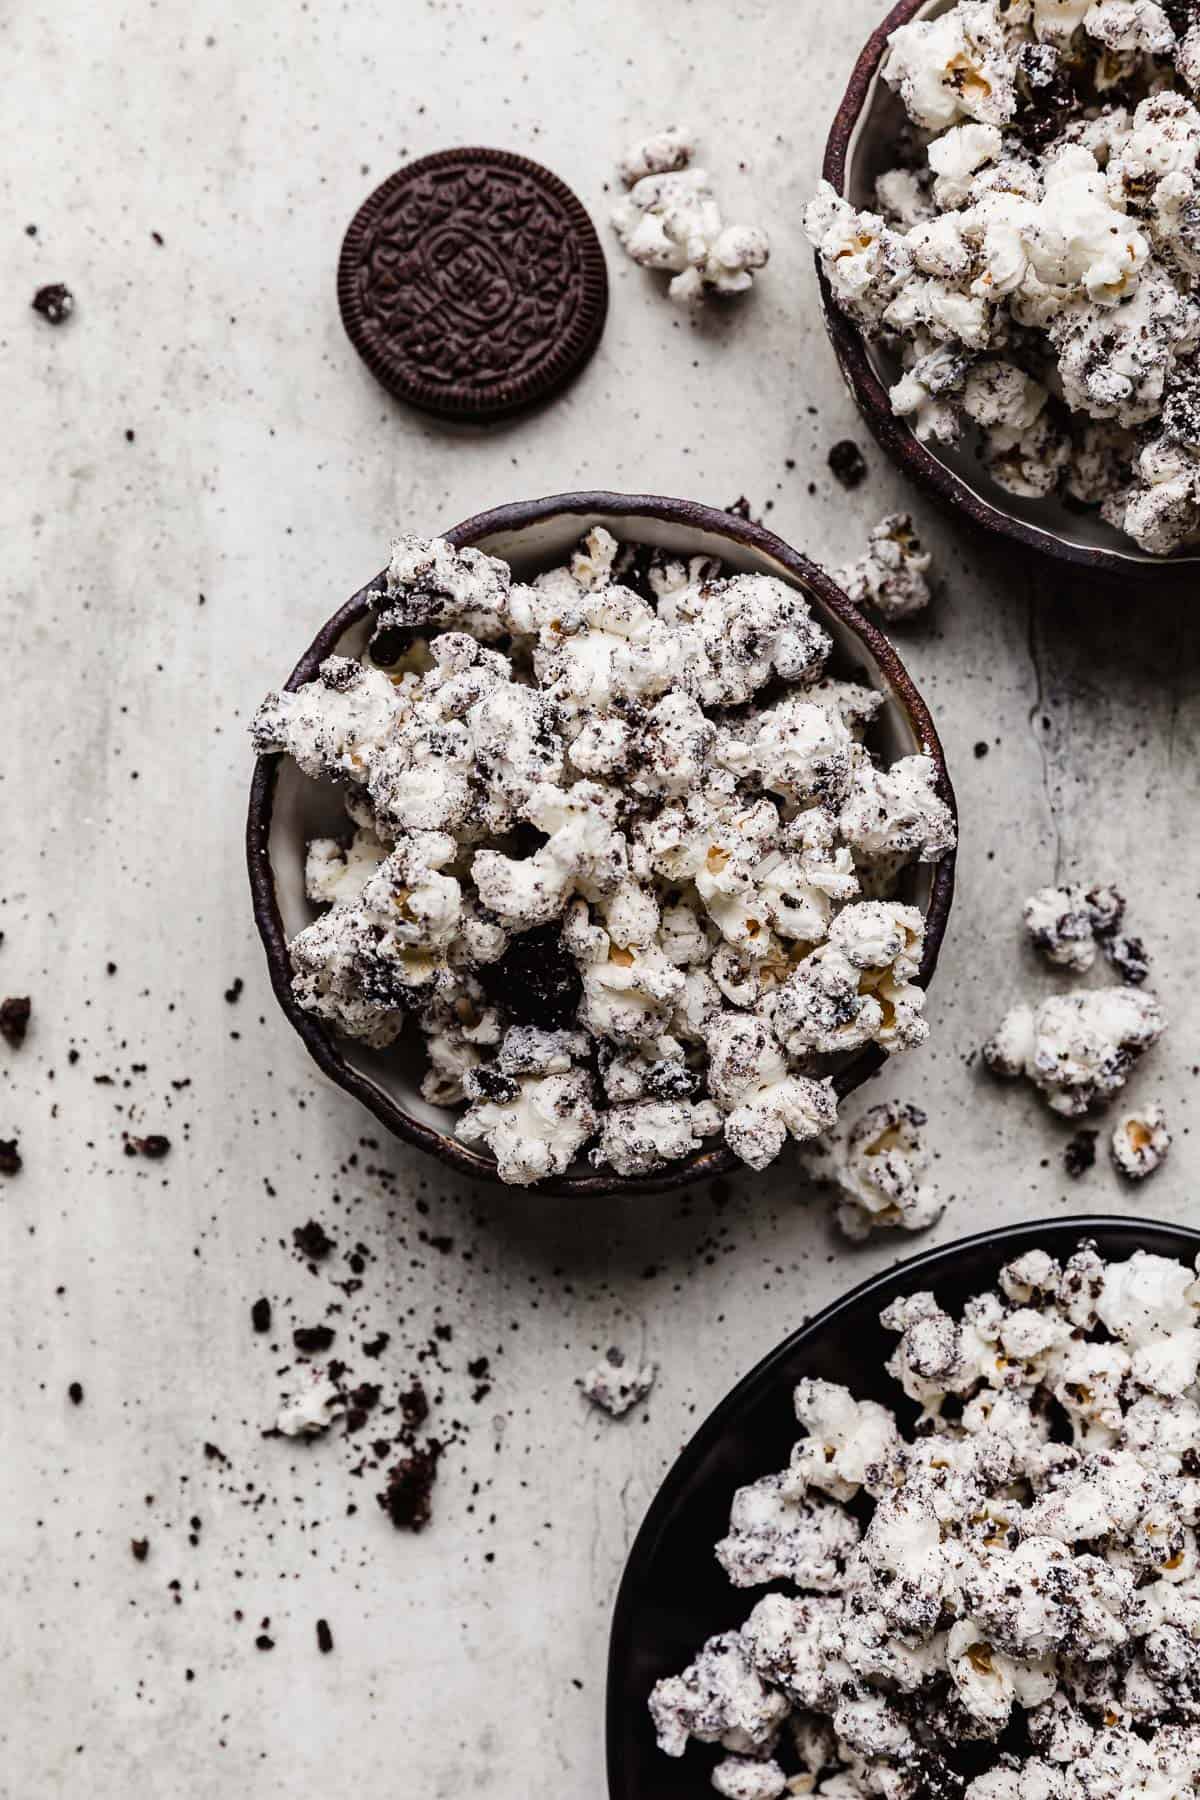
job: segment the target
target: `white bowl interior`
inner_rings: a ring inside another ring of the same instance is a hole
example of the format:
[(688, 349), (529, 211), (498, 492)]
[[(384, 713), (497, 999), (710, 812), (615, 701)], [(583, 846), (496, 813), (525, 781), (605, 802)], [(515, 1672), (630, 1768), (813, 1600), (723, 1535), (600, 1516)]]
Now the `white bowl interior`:
[[(1200, 552), (1180, 552), (1167, 559), (1149, 556), (1094, 511), (1076, 512), (1057, 497), (1038, 500), (1012, 495), (991, 480), (972, 448), (969, 436), (956, 448), (930, 443), (923, 446), (931, 458), (955, 476), (988, 510), (1017, 520), (1046, 537), (1081, 550), (1099, 550), (1135, 565), (1158, 566), (1200, 562)], [(899, 97), (877, 73), (872, 83), (849, 144), (846, 163), (845, 197), (859, 208), (875, 209), (875, 182), (880, 174), (895, 166), (897, 141), (908, 120)], [(898, 359), (868, 341), (867, 353), (876, 374), (886, 389), (893, 385), (901, 373)], [(931, 19), (947, 11), (957, 0), (927, 0), (914, 17)]]
[[(479, 547), (507, 561), (521, 580), (566, 560), (581, 535), (599, 523), (619, 538), (670, 548), (688, 554), (714, 554), (736, 571), (776, 575), (794, 586), (802, 586), (790, 571), (769, 554), (740, 545), (717, 532), (650, 519), (635, 514), (569, 513), (479, 539)], [(315, 836), (344, 834), (349, 828), (338, 790), (305, 777), (288, 758), (280, 764), (269, 839), (269, 855), (284, 930), (289, 940), (319, 913), (304, 895), (304, 867), (307, 842)], [(338, 1041), (345, 1062), (407, 1114), (447, 1135), (453, 1135), (456, 1110), (432, 1105), (419, 1093), (424, 1060), (420, 1035), (414, 1030), (385, 1052), (375, 1052), (349, 1039)], [(833, 672), (888, 693), (893, 702), (882, 710), (869, 738), (888, 763), (924, 748), (901, 705), (896, 702), (885, 673), (860, 640), (810, 592), (812, 608), (834, 638)], [(934, 874), (929, 866), (906, 871), (902, 896), (926, 911)], [(369, 638), (368, 621), (349, 629), (337, 646), (337, 653), (358, 656)]]

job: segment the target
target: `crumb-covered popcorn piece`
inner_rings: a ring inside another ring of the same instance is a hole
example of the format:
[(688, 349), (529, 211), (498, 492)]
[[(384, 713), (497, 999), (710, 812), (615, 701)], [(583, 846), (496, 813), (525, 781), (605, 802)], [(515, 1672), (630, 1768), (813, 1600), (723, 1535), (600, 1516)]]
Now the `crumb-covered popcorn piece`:
[(322, 1435), (334, 1422), (346, 1405), (344, 1393), (324, 1369), (315, 1367), (304, 1371), (303, 1384), (295, 1395), (285, 1400), (276, 1417), (275, 1428), (280, 1435), (292, 1438), (312, 1438)]
[(785, 1697), (762, 1680), (755, 1671), (736, 1631), (711, 1638), (691, 1665), (681, 1675), (658, 1681), (648, 1703), (661, 1748), (667, 1755), (682, 1757), (690, 1737), (704, 1743), (718, 1743), (731, 1752), (749, 1754), (771, 1750), (790, 1708)]
[(621, 159), (618, 166), (620, 177), (627, 188), (648, 176), (668, 173), (686, 168), (695, 152), (697, 136), (688, 126), (673, 125), (664, 128), (631, 146)]
[(324, 777), (355, 782), (366, 781), (371, 759), (403, 711), (401, 699), (387, 675), (345, 657), (331, 656), (322, 663), (317, 678), (295, 690), (269, 694), (256, 713), (251, 725), (252, 743), (257, 754), (287, 752), (303, 772), (315, 779)]
[(838, 828), (858, 857), (868, 861), (893, 856), (914, 857), (920, 862), (937, 863), (955, 843), (955, 829), (950, 807), (937, 790), (937, 772), (931, 758), (913, 754), (883, 770), (868, 761), (858, 764), (849, 797), (838, 815)]
[(1111, 1143), (1112, 1157), (1119, 1171), (1131, 1180), (1143, 1180), (1160, 1168), (1170, 1149), (1171, 1137), (1162, 1105), (1152, 1103), (1122, 1117), (1113, 1128)]
[(920, 133), (903, 134), (901, 163), (876, 178), (878, 213), (859, 211), (822, 183), (804, 221), (835, 303), (902, 365), (890, 395), (893, 409), (923, 441), (966, 446), (1001, 488), (1033, 502), (1061, 494), (1092, 508), (1152, 556), (1165, 556), (1200, 539), (1200, 448), (1195, 430), (1195, 354), (1200, 341), (1200, 114), (1191, 92), (1200, 71), (1200, 20), (1188, 0), (956, 0), (935, 18), (915, 19), (893, 30), (882, 70)]
[(887, 620), (903, 619), (923, 610), (929, 603), (931, 595), (928, 577), (932, 562), (930, 554), (923, 550), (909, 513), (894, 513), (884, 518), (870, 533), (868, 550), (858, 561), (835, 572), (834, 578), (856, 605), (873, 607)]
[(657, 1370), (653, 1364), (627, 1365), (624, 1354), (617, 1347), (610, 1347), (603, 1359), (586, 1373), (579, 1381), (580, 1390), (591, 1404), (615, 1418), (622, 1417), (649, 1394), (656, 1380)]
[(673, 273), (668, 295), (679, 304), (689, 304), (711, 293), (727, 295), (746, 291), (753, 283), (753, 275), (769, 261), (770, 247), (766, 233), (756, 226), (724, 223), (707, 171), (689, 166), (697, 145), (691, 132), (670, 126), (632, 147), (620, 163), (620, 174), (629, 191), (611, 211), (611, 223), (627, 255), (641, 266)]
[(984, 1058), (994, 1073), (1009, 1078), (1026, 1077), (1039, 1089), (1052, 1111), (1075, 1118), (1107, 1103), (1124, 1085), (1138, 1058), (1160, 1038), (1167, 1024), (1157, 997), (1147, 990), (1108, 988), (1047, 997), (1037, 1008), (1017, 1007), (1008, 1014), (984, 1049)]
[(598, 1127), (591, 1076), (585, 1068), (569, 1068), (543, 1074), (511, 1075), (489, 1065), (469, 1072), (462, 1083), (471, 1106), (456, 1124), (456, 1135), (468, 1145), (484, 1142), (495, 1158), (501, 1180), (521, 1186), (564, 1174)]
[(858, 1541), (859, 1529), (853, 1517), (820, 1495), (794, 1491), (787, 1474), (769, 1476), (736, 1491), (731, 1510), (728, 1535), (715, 1546), (717, 1559), (735, 1587), (753, 1587), (784, 1578), (803, 1588), (829, 1593), (840, 1586), (844, 1561)]
[(1125, 898), (1113, 887), (1085, 888), (1074, 885), (1065, 887), (1045, 887), (1026, 900), (1023, 912), (1024, 924), (1033, 944), (1050, 963), (1078, 973), (1086, 972), (1094, 964), (1098, 940), (1109, 939), (1119, 926), (1125, 911)]
[(743, 1758), (727, 1758), (715, 1767), (711, 1779), (711, 1786), (725, 1800), (779, 1800), (789, 1792), (788, 1778), (777, 1762), (772, 1759), (760, 1761)]
[(874, 1230), (892, 1226), (908, 1231), (921, 1231), (936, 1222), (946, 1205), (934, 1183), (923, 1180), (931, 1161), (924, 1137), (927, 1114), (911, 1104), (892, 1101), (869, 1107), (835, 1146), (832, 1178), (840, 1191), (836, 1217), (841, 1230), (850, 1239), (863, 1242)]
[(315, 682), (264, 703), (253, 729), (260, 750), (293, 750), (306, 769), (337, 785), (350, 822), (344, 835), (313, 838), (306, 859), (306, 896), (321, 912), (290, 944), (296, 1001), (331, 1029), (381, 1051), (401, 1037), (424, 1039), (423, 1099), (457, 1109), (462, 1142), (487, 1146), (508, 1182), (554, 1179), (578, 1157), (632, 1179), (685, 1163), (715, 1139), (756, 1167), (834, 1124), (836, 1101), (821, 1058), (871, 1042), (899, 1051), (924, 1037), (920, 912), (888, 898), (907, 864), (946, 853), (954, 826), (927, 755), (885, 766), (868, 739), (885, 694), (828, 671), (833, 642), (803, 591), (776, 577), (731, 572), (715, 559), (626, 543), (594, 525), (561, 564), (516, 583), (506, 565), (443, 539), (398, 538), (385, 583), (368, 598), (379, 624), (361, 663), (331, 657)]

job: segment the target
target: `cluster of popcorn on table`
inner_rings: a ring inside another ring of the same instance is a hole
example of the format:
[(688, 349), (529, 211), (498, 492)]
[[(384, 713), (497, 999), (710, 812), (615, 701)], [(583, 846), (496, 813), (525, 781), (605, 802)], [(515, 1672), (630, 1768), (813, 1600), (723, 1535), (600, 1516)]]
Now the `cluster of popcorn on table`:
[(759, 1800), (802, 1794), (912, 1800), (1120, 1800), (1131, 1794), (1173, 1800), (1200, 1786), (1200, 1572), (1195, 1531), (1200, 1513), (1200, 1287), (1191, 1268), (1145, 1252), (1108, 1264), (1085, 1242), (1064, 1265), (1035, 1249), (1002, 1270), (997, 1290), (973, 1297), (955, 1319), (926, 1291), (895, 1300), (880, 1317), (900, 1341), (886, 1366), (920, 1420), (908, 1431), (891, 1408), (823, 1380), (802, 1380), (794, 1394), (802, 1435), (787, 1468), (738, 1490), (717, 1559), (736, 1588), (771, 1587), (740, 1628), (714, 1636), (682, 1673), (658, 1682), (649, 1705), (662, 1750), (681, 1757), (692, 1738), (724, 1752), (710, 1777), (717, 1794)]
[[(1023, 918), (1029, 941), (1051, 967), (1077, 976), (1091, 971), (1101, 951), (1121, 978), (1124, 985), (1088, 988), (1049, 995), (1036, 1004), (1021, 1003), (1007, 1013), (982, 1052), (990, 1069), (1002, 1078), (1030, 1080), (1053, 1113), (1075, 1120), (1107, 1107), (1124, 1088), (1139, 1060), (1164, 1034), (1167, 1019), (1157, 995), (1145, 987), (1150, 964), (1142, 942), (1121, 932), (1127, 904), (1115, 887), (1072, 885), (1042, 888), (1025, 903)], [(1156, 1102), (1124, 1116), (1114, 1128), (1109, 1144), (1116, 1167), (1131, 1180), (1142, 1180), (1162, 1165), (1171, 1144), (1163, 1110)]]
[(627, 191), (611, 212), (611, 223), (626, 254), (644, 268), (671, 273), (668, 294), (675, 303), (688, 306), (710, 294), (725, 296), (746, 292), (753, 284), (754, 274), (768, 264), (770, 250), (768, 236), (759, 226), (725, 223), (708, 172), (691, 164), (696, 150), (696, 135), (685, 126), (670, 126), (632, 146), (621, 160), (618, 172)]
[[(835, 1060), (869, 1045), (900, 1051), (924, 1041), (923, 913), (889, 896), (908, 864), (938, 862), (956, 841), (932, 758), (918, 753), (882, 767), (863, 739), (885, 696), (828, 672), (832, 643), (801, 592), (775, 577), (729, 573), (713, 560), (622, 544), (597, 527), (564, 565), (519, 583), (505, 563), (474, 550), (403, 536), (395, 544), (366, 660), (334, 656), (299, 690), (269, 695), (252, 724), (257, 750), (289, 753), (306, 775), (339, 785), (353, 830), (308, 846), (308, 897), (328, 909), (290, 943), (297, 1000), (335, 1031), (384, 1049), (412, 1019), (426, 1042), (425, 1098), (463, 1110), (455, 1131), (494, 1154), (503, 1180), (525, 1184), (562, 1174), (582, 1154), (624, 1176), (652, 1173), (720, 1140), (754, 1169), (835, 1125)], [(511, 960), (536, 933), (538, 978), (555, 973), (536, 1016)]]
[(1187, 0), (960, 0), (946, 12), (900, 26), (892, 35), (882, 74), (902, 100), (910, 122), (899, 165), (878, 178), (874, 210), (856, 210), (825, 182), (807, 210), (805, 224), (839, 309), (896, 353), (903, 367), (891, 390), (891, 405), (924, 441), (953, 445), (967, 434), (977, 438), (983, 464), (1008, 492), (1036, 500), (1056, 493), (1101, 515), (1150, 554), (1163, 555), (1200, 540), (1200, 113), (1200, 17)]

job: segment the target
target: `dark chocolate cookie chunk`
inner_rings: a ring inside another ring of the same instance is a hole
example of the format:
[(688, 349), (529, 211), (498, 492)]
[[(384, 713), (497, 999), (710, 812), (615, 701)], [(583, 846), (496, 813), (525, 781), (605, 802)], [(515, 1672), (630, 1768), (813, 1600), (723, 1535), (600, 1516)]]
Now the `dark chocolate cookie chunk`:
[(74, 297), (70, 289), (63, 283), (51, 283), (38, 289), (31, 302), (32, 308), (51, 324), (57, 326), (66, 322), (74, 309)]
[(338, 273), (338, 302), (349, 338), (374, 374), (396, 397), (443, 416), (479, 420), (505, 415), (547, 398), (575, 375), (592, 355), (601, 334), (607, 309), (607, 274), (598, 236), (580, 201), (558, 177), (526, 158), (498, 150), (471, 148), (434, 153), (396, 172), (373, 193), (353, 219), (343, 244)]

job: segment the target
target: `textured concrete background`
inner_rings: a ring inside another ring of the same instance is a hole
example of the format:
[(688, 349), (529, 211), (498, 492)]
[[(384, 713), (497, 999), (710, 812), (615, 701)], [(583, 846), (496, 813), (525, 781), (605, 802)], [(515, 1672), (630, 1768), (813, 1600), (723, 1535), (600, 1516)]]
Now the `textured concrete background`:
[[(6, 95), (0, 360), (8, 425), (0, 441), (4, 674), (0, 718), (0, 993), (31, 993), (36, 1017), (23, 1051), (0, 1050), (0, 1137), (18, 1131), (26, 1169), (0, 1186), (0, 1301), (4, 1317), (0, 1793), (14, 1798), (338, 1794), (600, 1800), (603, 1662), (610, 1607), (629, 1537), (680, 1442), (740, 1373), (822, 1302), (912, 1246), (889, 1239), (848, 1251), (789, 1167), (680, 1199), (577, 1211), (534, 1197), (477, 1192), (377, 1136), (368, 1117), (319, 1081), (272, 1005), (249, 914), (241, 852), (248, 712), (337, 603), (378, 568), (395, 527), (432, 529), (506, 499), (595, 484), (727, 502), (743, 492), (782, 534), (817, 557), (840, 562), (903, 491), (871, 447), (869, 482), (847, 497), (824, 466), (834, 440), (863, 433), (834, 372), (797, 223), (830, 113), (879, 4), (707, 0), (401, 5), (10, 0), (0, 24)], [(944, 583), (935, 612), (901, 640), (943, 732), (963, 807), (960, 895), (932, 1004), (934, 1043), (879, 1084), (927, 1105), (951, 1206), (936, 1236), (1083, 1208), (1189, 1217), (1196, 1158), (1187, 1125), (1200, 1055), (1195, 846), (1198, 632), (1180, 602), (1074, 587), (959, 535), (915, 501)], [(610, 248), (613, 303), (602, 349), (580, 383), (545, 414), (488, 431), (444, 429), (391, 405), (346, 345), (332, 295), (339, 236), (362, 197), (404, 158), (466, 140), (541, 157), (602, 217), (615, 156), (632, 133), (680, 113), (696, 120), (728, 206), (770, 226), (776, 256), (750, 303), (689, 322)], [(1122, 1188), (1104, 1163), (1078, 1184), (1061, 1172), (1062, 1140), (1028, 1093), (993, 1087), (971, 1063), (977, 1044), (1018, 992), (1051, 987), (1018, 941), (1020, 900), (1056, 872), (1123, 879), (1174, 1023), (1133, 1090), (1165, 1097), (1179, 1136), (1171, 1165), (1141, 1193)], [(394, 1391), (423, 1366), (447, 1451), (431, 1528), (419, 1539), (392, 1532), (355, 1439), (303, 1448), (260, 1438), (287, 1384), (291, 1325), (320, 1319), (331, 1301), (346, 1361)], [(650, 1408), (618, 1426), (587, 1412), (572, 1381), (609, 1341), (661, 1361)], [(291, 1229), (315, 1213), (339, 1241), (333, 1261), (314, 1276), (291, 1253)], [(28, 310), (36, 285), (71, 284), (78, 313), (58, 332)], [(122, 1133), (166, 1132), (174, 1147), (162, 1163), (124, 1156)], [(276, 1301), (276, 1330), (255, 1338), (248, 1309), (259, 1294)], [(375, 1364), (357, 1346), (381, 1329), (392, 1341)], [(338, 1291), (357, 1243), (363, 1288)], [(331, 1622), (335, 1654), (317, 1654), (316, 1618)], [(468, 1374), (487, 1355), (492, 1391)]]

